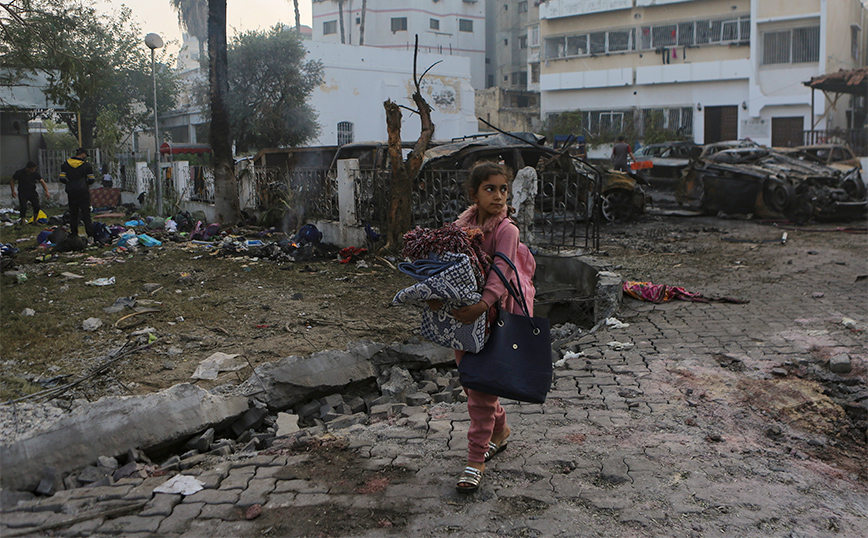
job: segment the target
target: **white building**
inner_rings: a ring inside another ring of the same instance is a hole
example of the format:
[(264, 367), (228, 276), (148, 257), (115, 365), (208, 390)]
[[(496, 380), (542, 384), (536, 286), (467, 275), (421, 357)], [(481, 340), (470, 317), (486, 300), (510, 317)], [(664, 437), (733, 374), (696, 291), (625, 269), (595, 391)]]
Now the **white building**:
[(811, 91), (802, 84), (813, 76), (865, 65), (865, 9), (858, 0), (548, 0), (540, 3), (541, 61), (541, 116), (582, 110), (585, 134), (632, 132), (638, 139), (651, 123), (703, 143), (747, 137), (764, 144), (787, 147), (803, 143), (806, 131), (835, 127), (845, 129), (864, 126), (865, 98), (849, 98), (830, 111), (822, 98), (812, 101)]
[[(338, 145), (356, 141), (383, 140), (387, 138), (385, 109), (383, 103), (388, 99), (412, 109), (416, 108), (412, 98), (415, 88), (413, 77), (414, 52), (404, 50), (385, 50), (376, 48), (307, 41), (308, 59), (322, 61), (324, 68), (324, 82), (312, 93), (309, 103), (317, 110), (321, 131), (319, 138), (309, 145)], [(435, 125), (435, 138), (446, 139), (476, 133), (476, 121), (474, 113), (474, 92), (470, 80), (470, 59), (462, 56), (444, 57), (438, 54), (425, 54), (418, 55), (417, 76), (439, 61), (421, 80), (422, 95), (432, 109), (432, 120)], [(406, 140), (416, 140), (422, 130), (418, 114), (403, 110), (402, 137)]]
[(419, 38), (420, 51), (445, 56), (464, 56), (469, 57), (473, 88), (484, 88), (486, 81), (486, 33), (485, 2), (476, 0), (405, 0), (399, 3), (392, 0), (366, 0), (366, 10), (362, 12), (362, 0), (313, 0), (313, 41), (360, 45), (397, 50), (413, 51), (417, 34)]

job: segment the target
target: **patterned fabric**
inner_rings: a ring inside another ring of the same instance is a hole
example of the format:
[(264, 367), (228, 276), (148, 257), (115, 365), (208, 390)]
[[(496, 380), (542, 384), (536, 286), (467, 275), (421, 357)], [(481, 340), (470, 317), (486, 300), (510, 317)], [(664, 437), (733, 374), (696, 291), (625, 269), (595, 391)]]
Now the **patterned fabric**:
[(656, 303), (661, 303), (673, 300), (681, 300), (706, 303), (711, 302), (721, 302), (737, 304), (745, 304), (750, 301), (735, 298), (725, 297), (707, 297), (699, 293), (688, 291), (681, 287), (677, 287), (666, 285), (653, 284), (649, 282), (625, 281), (623, 285), (623, 292), (632, 297), (641, 300)]
[[(470, 257), (465, 254), (448, 252), (440, 255), (440, 261), (448, 263), (453, 262), (449, 267), (424, 280), (398, 292), (393, 299), (392, 305), (415, 304), (423, 306), (421, 318), (421, 332), (423, 337), (435, 343), (452, 349), (477, 352), (484, 346), (486, 337), (486, 316), (481, 316), (471, 324), (462, 324), (451, 315), (452, 310), (461, 306), (475, 304), (482, 298), (478, 290)], [(430, 300), (440, 300), (444, 306), (435, 312), (425, 302)]]
[(490, 261), (482, 249), (483, 235), (478, 228), (465, 229), (453, 224), (447, 224), (440, 228), (432, 229), (417, 227), (403, 235), (404, 245), (401, 255), (411, 260), (415, 260), (428, 258), (432, 253), (438, 255), (449, 252), (466, 254), (470, 259), (479, 290), (482, 290), (485, 284), (485, 277), (490, 269)]

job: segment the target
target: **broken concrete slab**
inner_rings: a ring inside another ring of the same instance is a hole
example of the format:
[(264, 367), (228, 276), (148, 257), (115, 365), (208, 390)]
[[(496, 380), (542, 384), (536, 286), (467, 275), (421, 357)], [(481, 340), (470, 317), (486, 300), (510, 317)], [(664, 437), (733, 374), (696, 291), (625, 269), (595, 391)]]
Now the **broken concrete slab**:
[(32, 490), (39, 484), (43, 468), (50, 465), (62, 473), (82, 468), (103, 455), (120, 455), (132, 448), (150, 449), (161, 448), (212, 426), (218, 427), (249, 409), (247, 399), (243, 397), (219, 397), (191, 384), (180, 384), (159, 392), (142, 396), (106, 397), (91, 404), (84, 405), (27, 438), (0, 445), (0, 484), (3, 488)]
[(253, 376), (241, 385), (242, 392), (248, 396), (254, 396), (267, 403), (268, 407), (274, 410), (285, 410), (310, 398), (311, 394), (336, 392), (343, 387), (355, 383), (374, 380), (377, 372), (370, 359), (382, 346), (357, 346), (347, 351), (328, 350), (316, 353), (307, 357), (291, 356), (272, 363), (262, 364), (256, 367)]

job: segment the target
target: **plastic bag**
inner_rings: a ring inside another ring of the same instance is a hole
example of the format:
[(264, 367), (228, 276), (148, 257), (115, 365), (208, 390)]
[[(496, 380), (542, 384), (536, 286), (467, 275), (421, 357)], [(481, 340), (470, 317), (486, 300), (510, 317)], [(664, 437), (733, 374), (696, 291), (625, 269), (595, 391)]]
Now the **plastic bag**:
[(158, 247), (162, 245), (161, 241), (151, 237), (146, 234), (140, 234), (137, 236), (139, 244), (146, 247)]

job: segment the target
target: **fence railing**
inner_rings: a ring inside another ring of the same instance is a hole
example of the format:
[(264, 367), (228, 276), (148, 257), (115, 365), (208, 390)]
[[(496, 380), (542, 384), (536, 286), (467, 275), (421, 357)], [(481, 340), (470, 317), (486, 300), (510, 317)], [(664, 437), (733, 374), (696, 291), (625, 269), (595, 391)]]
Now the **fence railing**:
[(849, 146), (856, 155), (862, 157), (868, 156), (868, 129), (864, 128), (858, 129), (841, 129), (819, 130), (808, 130), (804, 131), (804, 145), (827, 144), (839, 144)]
[[(538, 178), (533, 230), (535, 244), (558, 248), (580, 248), (596, 250), (599, 244), (599, 215), (594, 201), (599, 199), (599, 184), (583, 174), (568, 175), (556, 172), (543, 172)], [(296, 170), (288, 172), (284, 169), (259, 167), (254, 173), (256, 209), (264, 210), (276, 204), (285, 202), (300, 217), (339, 220), (337, 179), (334, 171), (320, 170)], [(465, 170), (428, 170), (422, 172), (413, 184), (411, 218), (414, 226), (435, 228), (454, 221), (469, 205), (463, 186), (469, 173)], [(354, 185), (354, 214), (357, 221), (383, 231), (387, 223), (391, 177), (390, 171), (378, 169), (356, 170)]]

